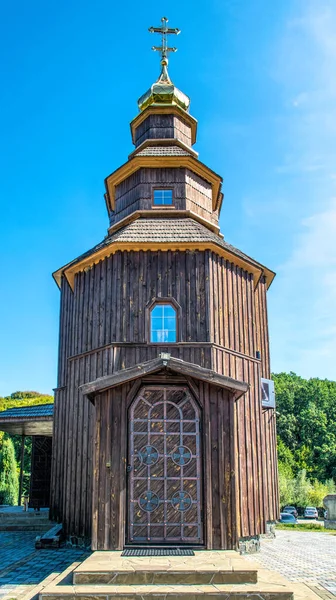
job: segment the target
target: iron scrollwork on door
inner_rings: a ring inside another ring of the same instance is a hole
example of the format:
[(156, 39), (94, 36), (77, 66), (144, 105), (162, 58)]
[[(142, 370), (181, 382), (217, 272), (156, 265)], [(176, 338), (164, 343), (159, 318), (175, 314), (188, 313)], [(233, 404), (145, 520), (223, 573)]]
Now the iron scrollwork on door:
[(141, 390), (131, 407), (129, 417), (129, 463), (131, 468), (129, 474), (129, 542), (160, 542), (203, 543), (203, 529), (201, 513), (201, 462), (200, 439), (200, 414), (199, 409), (188, 388), (180, 386), (148, 386)]

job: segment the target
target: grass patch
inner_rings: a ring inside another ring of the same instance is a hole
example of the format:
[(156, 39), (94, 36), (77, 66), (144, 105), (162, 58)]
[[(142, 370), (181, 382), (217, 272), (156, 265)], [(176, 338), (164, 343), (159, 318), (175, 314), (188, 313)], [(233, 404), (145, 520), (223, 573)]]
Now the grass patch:
[(327, 532), (330, 530), (326, 530), (323, 526), (316, 523), (303, 523), (293, 524), (291, 523), (287, 524), (281, 523), (276, 524), (276, 529), (281, 530), (289, 530), (312, 531)]

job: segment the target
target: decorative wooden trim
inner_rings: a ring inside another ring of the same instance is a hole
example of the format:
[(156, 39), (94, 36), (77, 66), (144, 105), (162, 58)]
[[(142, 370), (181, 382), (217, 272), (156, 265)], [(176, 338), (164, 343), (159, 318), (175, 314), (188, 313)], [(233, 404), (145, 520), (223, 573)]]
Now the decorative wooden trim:
[(166, 369), (192, 377), (220, 387), (228, 389), (233, 392), (232, 397), (237, 399), (248, 391), (250, 385), (245, 382), (239, 381), (227, 376), (221, 375), (214, 371), (182, 360), (171, 357), (154, 359), (135, 366), (117, 372), (111, 375), (105, 376), (80, 386), (79, 389), (83, 395), (86, 395), (91, 398), (106, 390), (155, 372)]
[(220, 246), (213, 242), (171, 242), (167, 243), (149, 242), (119, 242), (117, 241), (102, 248), (91, 255), (74, 264), (70, 263), (52, 274), (56, 282), (60, 288), (62, 274), (64, 274), (72, 290), (74, 290), (74, 284), (75, 274), (90, 268), (101, 261), (110, 256), (118, 251), (149, 251), (168, 251), (209, 250), (226, 259), (250, 273), (254, 274), (254, 285), (256, 286), (261, 276), (264, 275), (267, 282), (267, 287), (269, 287), (276, 274), (262, 266), (255, 266), (246, 259), (240, 257), (229, 250)]
[[(253, 356), (239, 352), (212, 342), (176, 342), (173, 346), (188, 348), (213, 348), (221, 350), (224, 352), (236, 357), (246, 359), (254, 363), (260, 364), (261, 360), (256, 358)], [(77, 360), (108, 349), (122, 347), (128, 347), (141, 348), (153, 344), (148, 344), (145, 342), (140, 343), (130, 342), (116, 342), (98, 347), (79, 354), (72, 355), (66, 360), (71, 361)], [(165, 344), (161, 344), (163, 347)]]
[(145, 218), (156, 218), (160, 216), (172, 218), (182, 218), (180, 217), (192, 218), (199, 222), (210, 230), (218, 234), (222, 240), (224, 236), (220, 232), (219, 226), (214, 224), (191, 210), (183, 210), (178, 209), (170, 210), (167, 208), (160, 213), (160, 207), (155, 207), (155, 215), (151, 209), (147, 210), (137, 210), (117, 222), (108, 229), (109, 236), (110, 235), (137, 219), (142, 217)]
[(195, 382), (195, 380), (188, 375), (185, 376), (185, 377), (188, 384), (192, 392), (193, 393), (198, 404), (202, 411), (202, 408), (200, 402), (200, 396), (199, 389)]
[[(147, 334), (146, 337), (148, 344), (158, 346), (167, 345), (172, 346), (181, 341), (181, 334), (182, 326), (181, 328), (182, 309), (180, 305), (176, 300), (176, 299), (170, 296), (171, 297), (155, 297), (149, 302), (145, 308), (145, 312), (146, 330)], [(173, 306), (176, 312), (176, 342), (151, 342), (151, 312), (156, 304), (169, 304)]]
[(215, 210), (218, 203), (218, 198), (222, 182), (222, 178), (203, 163), (192, 156), (185, 156), (135, 156), (111, 174), (105, 180), (105, 185), (107, 193), (106, 198), (109, 213), (115, 210), (115, 191), (116, 187), (135, 172), (141, 168), (163, 168), (182, 167), (187, 168), (198, 175), (212, 185), (212, 200), (213, 210)]
[(139, 379), (134, 381), (131, 387), (131, 388), (126, 396), (126, 404), (127, 412), (129, 408), (134, 399), (142, 385), (142, 381), (143, 380)]
[(183, 120), (191, 128), (191, 132), (192, 144), (196, 143), (197, 125), (197, 120), (188, 113), (176, 105), (163, 106), (154, 106), (149, 106), (132, 120), (130, 124), (131, 131), (133, 144), (135, 144), (135, 136), (136, 130), (142, 122), (146, 120), (149, 115), (154, 114), (173, 114), (177, 116)]

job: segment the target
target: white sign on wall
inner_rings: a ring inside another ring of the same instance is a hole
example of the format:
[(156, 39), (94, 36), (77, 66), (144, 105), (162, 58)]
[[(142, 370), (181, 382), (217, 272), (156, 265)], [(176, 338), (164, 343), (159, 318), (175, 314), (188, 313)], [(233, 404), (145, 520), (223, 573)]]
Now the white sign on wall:
[(261, 382), (262, 402), (262, 406), (265, 408), (275, 408), (275, 400), (274, 381), (272, 380), (261, 378)]

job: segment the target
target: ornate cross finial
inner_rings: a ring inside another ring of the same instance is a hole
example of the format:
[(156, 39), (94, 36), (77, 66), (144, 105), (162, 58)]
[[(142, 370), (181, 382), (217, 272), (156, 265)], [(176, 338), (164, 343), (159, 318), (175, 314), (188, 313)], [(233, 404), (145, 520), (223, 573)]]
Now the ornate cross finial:
[(173, 34), (178, 35), (181, 31), (177, 28), (173, 29), (167, 27), (168, 20), (166, 17), (162, 17), (161, 22), (162, 23), (161, 27), (150, 27), (149, 30), (152, 33), (160, 33), (162, 36), (162, 41), (161, 46), (153, 46), (152, 50), (161, 52), (161, 60), (162, 70), (160, 75), (159, 80), (164, 82), (171, 83), (168, 73), (167, 69), (168, 63), (168, 56), (169, 52), (176, 52), (178, 48), (172, 47), (168, 47), (167, 42), (167, 34)]

